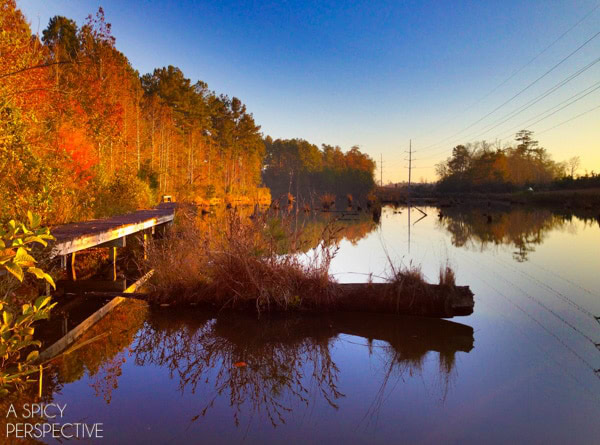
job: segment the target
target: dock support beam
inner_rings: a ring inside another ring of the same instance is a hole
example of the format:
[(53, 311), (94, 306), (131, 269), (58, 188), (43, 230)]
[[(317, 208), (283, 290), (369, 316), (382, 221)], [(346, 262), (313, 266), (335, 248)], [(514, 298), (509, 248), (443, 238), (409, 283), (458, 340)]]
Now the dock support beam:
[(77, 279), (76, 274), (75, 264), (76, 252), (74, 252), (69, 255), (67, 255), (66, 262), (66, 269), (68, 278), (74, 281)]
[(144, 231), (143, 236), (143, 257), (145, 261), (146, 261), (148, 257), (147, 253), (148, 247), (148, 240), (149, 238), (148, 231)]
[(111, 247), (110, 250), (111, 250), (112, 270), (112, 275), (111, 279), (114, 281), (118, 280), (117, 279), (117, 270), (116, 266), (117, 252), (117, 247)]

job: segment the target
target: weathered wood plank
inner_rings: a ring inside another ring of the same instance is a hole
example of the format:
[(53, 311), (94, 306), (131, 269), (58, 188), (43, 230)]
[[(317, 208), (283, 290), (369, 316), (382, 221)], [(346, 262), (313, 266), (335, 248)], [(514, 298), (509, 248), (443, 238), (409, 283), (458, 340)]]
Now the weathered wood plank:
[[(92, 314), (81, 323), (56, 342), (40, 353), (38, 361), (42, 362), (55, 356), (64, 350), (78, 339), (92, 326), (118, 305), (127, 300), (126, 297), (116, 296), (100, 309)], [(150, 271), (130, 286), (123, 291), (120, 295), (134, 294), (136, 290), (139, 290), (143, 285), (152, 275), (154, 271)]]

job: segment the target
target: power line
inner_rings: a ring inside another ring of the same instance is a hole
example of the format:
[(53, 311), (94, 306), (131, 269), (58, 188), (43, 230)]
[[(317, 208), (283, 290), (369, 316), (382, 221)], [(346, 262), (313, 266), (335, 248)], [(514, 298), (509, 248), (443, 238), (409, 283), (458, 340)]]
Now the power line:
[(537, 133), (539, 135), (547, 132), (574, 120), (595, 110), (600, 108), (600, 105), (599, 105), (595, 107), (577, 115), (554, 126)]
[[(484, 100), (513, 78), (524, 69), (536, 60), (549, 49), (553, 46), (571, 31), (585, 20), (591, 15), (600, 7), (600, 3), (598, 3), (579, 20), (570, 27), (541, 51), (538, 53), (531, 59), (515, 71), (499, 84), (486, 94), (479, 99), (469, 105), (460, 112), (463, 113)], [(461, 113), (458, 113), (441, 125), (445, 125), (455, 119)], [(425, 147), (426, 148), (439, 144), (437, 143)]]
[[(496, 291), (500, 295), (516, 307), (529, 318), (557, 340), (584, 364), (593, 371), (594, 375), (598, 376), (596, 368), (571, 347), (564, 342), (560, 337), (545, 326), (538, 320), (522, 308), (514, 301), (489, 283), (482, 279), (480, 275), (477, 275), (477, 278), (489, 287)], [(507, 283), (512, 287), (516, 287), (521, 292), (530, 298), (534, 302), (540, 303), (528, 293), (513, 283), (504, 278), (489, 266), (484, 265), (482, 262), (478, 262), (461, 252), (464, 257), (475, 264), (480, 267), (484, 267), (494, 275)]]
[[(473, 127), (512, 101), (526, 91), (561, 65), (567, 60), (583, 48), (594, 39), (600, 35), (600, 30), (578, 47), (545, 72), (515, 94), (479, 119), (445, 139), (443, 141), (450, 139), (467, 130)], [(442, 141), (430, 145), (422, 149), (424, 151), (440, 144)]]
[[(537, 135), (543, 134), (554, 129), (572, 121), (575, 120), (600, 108), (600, 105), (598, 105), (573, 117), (559, 123), (551, 127), (537, 133)], [(548, 117), (572, 104), (568, 104), (550, 115), (546, 116), (544, 119), (540, 119), (538, 122), (543, 120)], [(580, 99), (576, 99), (578, 100), (571, 102), (573, 103)], [(598, 89), (597, 87), (594, 91)]]
[[(496, 121), (492, 124), (493, 126), (485, 130), (481, 133), (475, 133), (464, 139), (470, 139), (472, 140), (482, 136), (497, 127), (506, 122), (514, 117), (537, 103), (557, 90), (561, 88), (574, 79), (589, 69), (600, 61), (600, 57), (599, 57), (573, 73), (566, 78), (560, 81), (539, 95), (533, 98), (522, 106), (503, 116), (500, 121)], [(434, 150), (430, 155), (423, 158), (424, 159), (430, 159), (438, 157), (442, 153), (449, 149), (446, 147), (442, 147)]]
[[(498, 120), (487, 126), (484, 131), (478, 134), (476, 138), (480, 137), (486, 134), (524, 111), (539, 102), (565, 85), (589, 69), (600, 61), (600, 57), (599, 57), (566, 78), (554, 85), (550, 88), (521, 106), (505, 115)], [(469, 139), (473, 139), (472, 135)]]
[[(550, 117), (591, 94), (599, 89), (600, 89), (600, 82), (597, 83), (585, 89), (584, 91), (594, 86), (596, 87), (581, 96), (582, 91), (555, 106), (531, 118), (526, 122), (530, 121), (549, 112), (552, 109), (560, 106), (561, 107), (534, 122), (526, 125), (522, 124), (511, 128), (511, 133), (501, 138), (502, 139), (512, 135), (513, 131), (519, 128), (522, 129), (528, 128)], [(581, 95), (577, 99), (571, 100), (578, 95)], [(565, 104), (569, 99), (571, 101)]]
[[(583, 314), (594, 320), (596, 316), (591, 312), (577, 303), (566, 295), (548, 285), (525, 271), (520, 269), (505, 261), (498, 257), (495, 260), (501, 263), (506, 267), (518, 272), (527, 277), (531, 280), (535, 282), (539, 285), (544, 287), (552, 292), (558, 297), (575, 308)], [(593, 343), (596, 344), (596, 342), (584, 334), (582, 333), (583, 337), (584, 336)]]

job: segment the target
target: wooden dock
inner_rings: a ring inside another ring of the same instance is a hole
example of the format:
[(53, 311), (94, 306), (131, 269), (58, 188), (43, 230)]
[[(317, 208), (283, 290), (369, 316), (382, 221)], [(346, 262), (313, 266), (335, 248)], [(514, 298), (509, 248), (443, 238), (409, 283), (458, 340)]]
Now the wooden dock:
[(127, 214), (104, 219), (99, 219), (63, 225), (52, 228), (51, 232), (56, 240), (53, 246), (52, 256), (63, 256), (93, 247), (124, 247), (125, 238), (136, 233), (150, 230), (173, 221), (175, 207), (175, 203), (164, 203), (153, 209), (141, 210)]

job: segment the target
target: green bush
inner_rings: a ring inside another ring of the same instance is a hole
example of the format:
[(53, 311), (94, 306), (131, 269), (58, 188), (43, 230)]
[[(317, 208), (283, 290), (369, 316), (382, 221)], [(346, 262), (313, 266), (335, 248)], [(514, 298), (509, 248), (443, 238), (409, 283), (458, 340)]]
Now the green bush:
[[(41, 296), (32, 304), (24, 304), (19, 307), (14, 301), (8, 301), (8, 295), (0, 296), (0, 395), (5, 395), (12, 387), (21, 388), (27, 383), (31, 381), (30, 375), (39, 369), (34, 364), (39, 354), (40, 341), (33, 339), (34, 330), (33, 325), (36, 321), (48, 318), (51, 310), (56, 304), (50, 304), (51, 296)], [(44, 271), (36, 266), (36, 259), (31, 255), (33, 246), (37, 244), (47, 247), (47, 240), (54, 239), (47, 228), (40, 228), (41, 217), (28, 212), (29, 225), (12, 220), (4, 226), (0, 226), (0, 270), (7, 271), (9, 279), (16, 279), (22, 283), (26, 272), (55, 287), (52, 277)], [(27, 355), (23, 357), (26, 351)]]
[(118, 171), (111, 179), (107, 180), (100, 179), (96, 190), (95, 217), (104, 217), (131, 212), (139, 209), (152, 207), (156, 202), (156, 198), (150, 186), (134, 174), (123, 171)]

